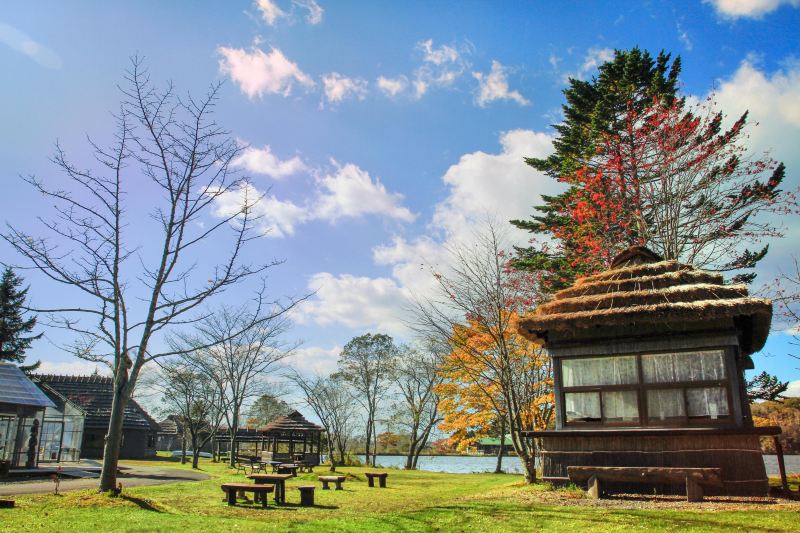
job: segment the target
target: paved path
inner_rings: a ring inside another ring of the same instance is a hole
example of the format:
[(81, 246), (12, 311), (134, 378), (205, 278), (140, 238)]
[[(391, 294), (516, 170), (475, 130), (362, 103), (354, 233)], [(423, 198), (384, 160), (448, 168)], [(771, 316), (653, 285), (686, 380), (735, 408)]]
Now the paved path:
[[(120, 467), (125, 467), (124, 476), (117, 479), (123, 484), (123, 488), (139, 486), (153, 485), (210, 479), (210, 475), (197, 471), (170, 468), (148, 467), (120, 463)], [(53, 492), (54, 486), (53, 482), (49, 480), (44, 481), (36, 480), (4, 483), (0, 484), (0, 496), (20, 494), (45, 493)], [(88, 478), (84, 479), (62, 479), (60, 484), (59, 491), (78, 490), (98, 487), (99, 480), (95, 478)]]

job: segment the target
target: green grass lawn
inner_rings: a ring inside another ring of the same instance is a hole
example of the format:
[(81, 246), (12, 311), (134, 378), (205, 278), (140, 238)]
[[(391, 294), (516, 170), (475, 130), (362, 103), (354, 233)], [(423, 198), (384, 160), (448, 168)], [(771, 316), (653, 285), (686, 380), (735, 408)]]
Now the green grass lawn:
[[(584, 499), (581, 491), (555, 490), (544, 484), (524, 486), (520, 476), (485, 474), (451, 474), (389, 470), (388, 489), (368, 488), (362, 467), (344, 467), (339, 470), (348, 475), (344, 491), (322, 491), (316, 479), (326, 468), (319, 468), (315, 474), (303, 474), (287, 483), (287, 505), (276, 507), (272, 501), (268, 510), (252, 505), (229, 507), (224, 503), (220, 483), (226, 481), (245, 481), (244, 476), (235, 474), (222, 465), (203, 460), (200, 468), (213, 476), (211, 480), (124, 489), (123, 496), (115, 498), (88, 491), (67, 492), (62, 495), (25, 495), (16, 497), (17, 508), (8, 510), (0, 509), (0, 531), (71, 531), (80, 532), (139, 531), (460, 531), (473, 533), (487, 531), (619, 531), (642, 530), (719, 531), (796, 531), (800, 522), (800, 505), (793, 503), (754, 504), (711, 501), (690, 507), (674, 499), (654, 504), (645, 500), (620, 501), (606, 500), (599, 502)], [(300, 508), (296, 485), (317, 484), (316, 508)], [(139, 461), (144, 465), (168, 466), (162, 461)], [(169, 466), (189, 468), (176, 462), (170, 462)]]

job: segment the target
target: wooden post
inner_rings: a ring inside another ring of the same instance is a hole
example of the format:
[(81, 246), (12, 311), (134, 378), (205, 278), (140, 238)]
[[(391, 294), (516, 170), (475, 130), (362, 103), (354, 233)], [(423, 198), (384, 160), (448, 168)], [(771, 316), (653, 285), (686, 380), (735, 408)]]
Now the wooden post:
[(789, 492), (789, 487), (785, 467), (783, 451), (782, 446), (777, 435), (773, 436), (773, 437), (777, 458), (782, 487), (784, 491)]
[(686, 476), (686, 484), (687, 502), (702, 502), (704, 497), (703, 489), (696, 479), (690, 476)]
[(594, 475), (589, 478), (588, 483), (588, 490), (587, 492), (589, 497), (595, 499), (599, 499), (601, 496), (601, 490), (600, 481), (597, 476)]

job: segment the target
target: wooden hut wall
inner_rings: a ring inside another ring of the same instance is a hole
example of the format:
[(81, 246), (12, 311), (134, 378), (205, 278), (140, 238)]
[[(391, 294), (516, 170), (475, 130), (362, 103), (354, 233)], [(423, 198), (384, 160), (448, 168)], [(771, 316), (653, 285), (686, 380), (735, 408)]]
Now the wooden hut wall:
[[(544, 479), (558, 483), (567, 483), (567, 466), (695, 467), (718, 468), (722, 470), (723, 485), (721, 489), (707, 488), (708, 494), (719, 494), (765, 496), (768, 491), (768, 483), (758, 435), (745, 433), (688, 435), (670, 434), (656, 436), (626, 435), (621, 432), (610, 432), (606, 436), (596, 432), (590, 436), (582, 432), (565, 432), (561, 435), (541, 437), (541, 457)], [(603, 487), (610, 492), (640, 492), (643, 487), (609, 483)], [(655, 485), (654, 490), (658, 493), (681, 493), (686, 488), (680, 487)]]

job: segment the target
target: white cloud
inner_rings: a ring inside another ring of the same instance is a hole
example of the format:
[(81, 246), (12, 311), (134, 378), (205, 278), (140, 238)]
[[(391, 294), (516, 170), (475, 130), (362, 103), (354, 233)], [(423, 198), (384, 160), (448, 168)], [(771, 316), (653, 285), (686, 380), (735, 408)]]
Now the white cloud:
[(458, 162), (450, 167), (442, 178), (449, 189), (448, 197), (436, 206), (433, 222), (434, 226), (441, 228), (449, 235), (462, 234), (472, 224), (483, 222), (487, 214), (491, 216), (497, 215), (502, 219), (525, 218), (531, 213), (532, 205), (540, 201), (540, 195), (544, 193), (551, 194), (561, 190), (561, 186), (554, 180), (535, 170), (524, 163), (524, 157), (545, 157), (552, 152), (552, 135), (526, 130), (510, 130), (500, 136), (501, 153), (493, 154), (477, 151), (463, 155)]
[[(219, 218), (228, 217), (240, 213), (245, 202), (253, 205), (252, 216), (258, 218), (257, 224), (261, 232), (270, 237), (280, 238), (293, 235), (299, 225), (316, 219), (332, 223), (344, 218), (356, 218), (368, 215), (377, 215), (411, 223), (417, 216), (402, 204), (403, 194), (389, 192), (377, 177), (374, 181), (367, 172), (354, 164), (340, 165), (334, 161), (336, 172), (326, 175), (315, 181), (315, 191), (300, 205), (292, 201), (279, 199), (273, 194), (263, 192), (248, 182), (236, 189), (220, 194), (214, 199), (214, 215)], [(253, 166), (261, 165), (264, 154), (260, 153), (250, 159)], [(209, 194), (216, 194), (216, 190), (209, 190)]]
[(272, 48), (269, 54), (258, 48), (253, 48), (249, 51), (239, 48), (218, 47), (218, 52), (222, 57), (219, 62), (220, 72), (229, 76), (249, 98), (261, 97), (265, 94), (278, 94), (286, 97), (291, 95), (295, 82), (309, 89), (315, 85), (312, 79), (299, 68), (297, 64), (287, 59), (285, 55), (277, 48)]
[(269, 237), (279, 238), (293, 235), (298, 224), (305, 222), (310, 218), (307, 209), (290, 201), (280, 200), (273, 195), (263, 193), (250, 184), (243, 184), (239, 189), (226, 192), (216, 197), (214, 201), (214, 215), (221, 218), (228, 217), (241, 212), (242, 206), (246, 203), (254, 204), (252, 216), (260, 218), (257, 223), (261, 232)]
[(369, 214), (377, 214), (407, 222), (412, 222), (417, 216), (401, 204), (403, 197), (400, 193), (389, 193), (377, 177), (374, 181), (366, 171), (353, 164), (338, 165), (334, 160), (337, 169), (335, 173), (326, 175), (319, 180), (320, 194), (316, 201), (312, 212), (314, 217), (332, 222), (344, 217), (356, 217)]
[[(458, 162), (450, 167), (442, 178), (448, 189), (448, 196), (436, 205), (434, 217), (428, 226), (429, 233), (409, 238), (395, 236), (390, 243), (373, 248), (373, 260), (377, 265), (390, 266), (392, 277), (358, 277), (348, 274), (337, 276), (325, 272), (317, 274), (309, 288), (320, 290), (304, 311), (306, 319), (322, 325), (337, 324), (354, 328), (379, 328), (398, 335), (408, 334), (405, 319), (411, 297), (431, 295), (436, 283), (429, 268), (446, 268), (447, 256), (446, 248), (469, 241), (490, 215), (504, 221), (513, 218), (525, 218), (542, 193), (554, 194), (562, 188), (556, 181), (524, 164), (523, 157), (544, 157), (552, 153), (552, 136), (523, 129), (505, 132), (500, 139), (501, 153), (493, 154), (478, 151), (463, 155)], [(527, 235), (521, 231), (513, 233), (518, 245), (527, 242)]]
[(329, 375), (336, 370), (337, 364), (342, 348), (337, 345), (329, 349), (318, 347), (302, 347), (295, 350), (283, 362), (288, 366), (303, 374)]
[(687, 51), (691, 51), (693, 48), (693, 43), (690, 38), (688, 32), (684, 28), (681, 21), (676, 21), (676, 28), (679, 40)]
[(350, 98), (355, 98), (359, 100), (364, 100), (367, 94), (367, 84), (366, 80), (360, 79), (349, 78), (338, 73), (333, 72), (322, 77), (324, 89), (324, 95), (328, 102), (334, 104)]
[(81, 360), (74, 360), (70, 361), (43, 361), (35, 373), (43, 374), (66, 375), (92, 375), (95, 371), (102, 375), (110, 375), (109, 369), (104, 365)]
[(62, 67), (62, 62), (59, 56), (55, 52), (36, 41), (20, 30), (7, 24), (0, 22), (0, 42), (18, 52), (23, 54), (42, 66), (53, 69), (58, 69)]
[(264, 21), (270, 26), (274, 25), (279, 18), (287, 16), (287, 13), (280, 9), (280, 8), (276, 3), (271, 0), (257, 0), (256, 5), (257, 9), (259, 10)]
[(314, 0), (293, 0), (293, 4), (303, 9), (307, 10), (306, 21), (312, 25), (316, 25), (322, 22), (324, 9)]
[(788, 5), (794, 7), (800, 6), (800, 0), (704, 0), (704, 2), (713, 5), (717, 13), (728, 18), (737, 18), (741, 17), (752, 18), (761, 18), (765, 15), (774, 11), (782, 5)]
[(459, 61), (460, 55), (458, 51), (453, 47), (445, 45), (441, 45), (439, 48), (434, 47), (432, 39), (427, 39), (429, 40), (418, 42), (417, 47), (423, 51), (423, 61), (437, 65), (443, 65), (449, 63), (455, 63)]
[(278, 179), (299, 173), (309, 169), (298, 155), (286, 160), (281, 160), (273, 154), (269, 145), (265, 145), (263, 148), (259, 148), (251, 146), (246, 147), (242, 152), (232, 163), (233, 167), (241, 168), (252, 173), (266, 175)]
[[(713, 95), (720, 110), (726, 113), (728, 122), (737, 119), (744, 111), (749, 110), (747, 134), (746, 143), (752, 155), (762, 157), (765, 151), (773, 158), (786, 164), (788, 172), (781, 188), (786, 191), (797, 191), (800, 181), (794, 170), (800, 168), (800, 153), (797, 149), (797, 140), (800, 136), (800, 62), (793, 60), (787, 61), (782, 69), (769, 73), (759, 68), (755, 59), (751, 57), (742, 62), (731, 76), (718, 81), (718, 88)], [(767, 283), (789, 264), (791, 254), (797, 254), (797, 240), (800, 236), (800, 227), (795, 218), (789, 219), (783, 217), (775, 222), (786, 227), (784, 239), (773, 239), (769, 242), (770, 250), (766, 257), (759, 265), (758, 281)]]
[(396, 78), (387, 78), (383, 76), (379, 76), (377, 79), (377, 85), (381, 91), (385, 93), (387, 96), (394, 97), (403, 92), (407, 88), (409, 83), (407, 78), (404, 76), (400, 76)]
[(498, 100), (512, 100), (523, 106), (530, 105), (530, 102), (526, 99), (516, 90), (509, 91), (507, 76), (507, 69), (497, 61), (493, 60), (490, 74), (477, 72), (473, 72), (473, 77), (479, 82), (479, 88), (476, 97), (476, 102), (479, 106), (484, 107), (489, 103)]
[(588, 50), (584, 58), (583, 62), (575, 73), (569, 73), (564, 76), (564, 81), (567, 81), (571, 77), (577, 79), (586, 79), (591, 72), (602, 64), (613, 59), (614, 57), (614, 51), (609, 48), (599, 48), (593, 47)]
[(416, 48), (423, 53), (423, 64), (415, 71), (413, 84), (415, 96), (420, 99), (431, 87), (449, 87), (463, 74), (467, 67), (467, 63), (463, 56), (462, 52), (469, 52), (468, 47), (460, 50), (453, 46), (443, 45), (436, 47), (431, 38), (417, 43)]
[(402, 334), (405, 330), (402, 319), (404, 306), (408, 303), (408, 292), (391, 279), (362, 277), (345, 274), (338, 276), (325, 272), (321, 272), (312, 276), (308, 288), (316, 291), (315, 299), (306, 303), (301, 307), (296, 320), (301, 323), (311, 321), (319, 325), (342, 325), (355, 329), (385, 332), (391, 334)]
[(790, 381), (786, 392), (783, 394), (788, 397), (800, 397), (800, 380)]

